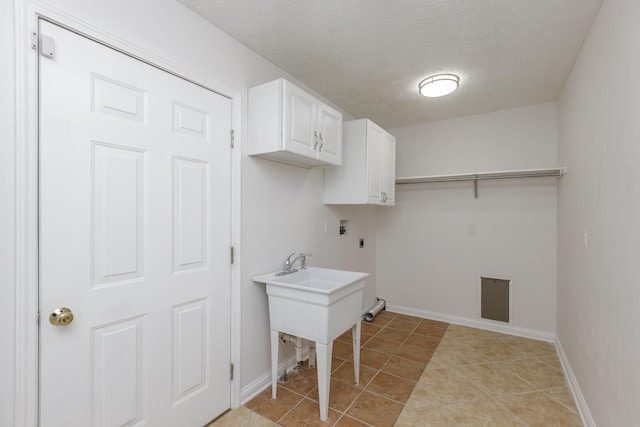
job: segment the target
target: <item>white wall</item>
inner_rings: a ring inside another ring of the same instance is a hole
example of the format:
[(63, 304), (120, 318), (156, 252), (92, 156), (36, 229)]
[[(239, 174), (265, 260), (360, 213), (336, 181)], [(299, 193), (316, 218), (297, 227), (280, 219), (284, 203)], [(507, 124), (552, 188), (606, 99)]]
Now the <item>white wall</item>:
[[(640, 133), (640, 59), (637, 46), (640, 39), (640, 1), (608, 0), (603, 3), (558, 102), (559, 132), (559, 160), (567, 165), (569, 172), (559, 187), (558, 204), (558, 269), (557, 326), (558, 336), (596, 425), (603, 426), (640, 426), (640, 339), (640, 269)], [(583, 248), (583, 236), (586, 229), (588, 233), (588, 247)]]
[[(510, 279), (512, 286), (512, 328), (553, 336), (555, 329), (556, 243), (556, 178), (480, 181), (478, 199), (474, 199), (472, 182), (406, 185), (396, 187), (396, 207), (379, 210), (377, 217), (377, 287), (379, 296), (391, 304), (420, 313), (469, 322), (479, 320), (479, 285), (481, 276)], [(556, 167), (556, 107), (554, 103), (539, 105), (389, 130), (397, 139), (397, 177)], [(476, 234), (468, 234), (470, 225), (476, 228)]]
[[(365, 207), (330, 208), (322, 206), (322, 174), (320, 170), (309, 170), (243, 156), (242, 161), (242, 233), (239, 249), (241, 256), (241, 282), (234, 284), (242, 288), (241, 387), (246, 386), (270, 371), (270, 354), (268, 342), (268, 310), (264, 287), (250, 281), (253, 275), (278, 269), (290, 251), (313, 251), (309, 265), (339, 267), (375, 273), (375, 210)], [(50, 0), (45, 3), (59, 14), (69, 16), (145, 50), (190, 72), (199, 74), (240, 92), (243, 107), (241, 149), (246, 151), (246, 96), (248, 88), (287, 74), (173, 0), (106, 1), (90, 0)], [(4, 202), (0, 220), (1, 241), (0, 246), (2, 290), (1, 338), (5, 348), (13, 348), (13, 246), (14, 179), (13, 148), (13, 101), (10, 96), (1, 96), (0, 101), (0, 130), (2, 138), (0, 161), (0, 197)], [(0, 2), (0, 45), (7, 58), (13, 47), (11, 2)], [(0, 402), (0, 425), (11, 425), (12, 390), (11, 381), (3, 380)], [(10, 94), (15, 83), (12, 77), (13, 61), (2, 61), (0, 67), (0, 85), (3, 94)], [(4, 352), (0, 369), (3, 379), (11, 377), (13, 362), (10, 352)], [(349, 235), (338, 237), (338, 219), (348, 219), (353, 229)], [(375, 274), (367, 282), (366, 296), (372, 301), (375, 294)], [(358, 237), (366, 238), (367, 245), (363, 250), (357, 247)], [(26, 11), (31, 2), (18, 0), (19, 7)], [(324, 233), (324, 219), (336, 224)]]
[[(322, 205), (322, 171), (303, 169), (259, 158), (245, 158), (243, 177), (243, 284), (243, 311), (242, 315), (243, 359), (242, 384), (246, 386), (263, 374), (270, 371), (269, 358), (268, 308), (264, 285), (251, 282), (251, 276), (281, 269), (285, 258), (293, 251), (307, 251), (313, 254), (307, 265), (324, 266), (368, 272), (372, 275), (366, 280), (364, 305), (370, 304), (375, 298), (375, 208), (366, 206), (358, 207), (349, 206), (331, 207)], [(348, 235), (338, 236), (339, 219), (348, 219), (350, 228)], [(358, 249), (359, 237), (365, 238), (365, 248)], [(328, 224), (328, 233), (323, 232), (325, 219)]]
[(13, 160), (15, 156), (14, 145), (14, 88), (13, 69), (14, 61), (10, 59), (14, 55), (13, 36), (13, 6), (11, 1), (2, 1), (0, 5), (0, 52), (3, 52), (4, 58), (0, 63), (0, 122), (0, 281), (0, 324), (8, 327), (0, 326), (0, 348), (4, 349), (0, 354), (0, 377), (3, 385), (0, 389), (0, 426), (11, 426), (13, 422), (13, 377), (14, 369), (12, 349), (14, 348), (14, 308), (13, 304), (15, 276), (14, 263), (14, 246), (15, 224), (13, 207), (15, 203), (14, 192), (14, 180), (15, 168)]

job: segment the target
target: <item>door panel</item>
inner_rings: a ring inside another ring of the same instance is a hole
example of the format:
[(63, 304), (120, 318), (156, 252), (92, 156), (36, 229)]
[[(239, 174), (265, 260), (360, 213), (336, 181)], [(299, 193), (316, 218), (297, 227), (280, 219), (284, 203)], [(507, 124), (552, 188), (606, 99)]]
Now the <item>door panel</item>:
[(283, 97), (284, 95), (284, 115), (283, 122), (285, 125), (283, 139), (284, 148), (290, 151), (307, 157), (311, 156), (315, 157), (317, 139), (314, 134), (316, 123), (316, 103), (315, 99), (295, 86), (284, 80)]
[(116, 283), (126, 280), (141, 278), (144, 274), (144, 258), (146, 238), (144, 234), (145, 224), (144, 209), (146, 205), (145, 195), (147, 189), (145, 153), (138, 150), (93, 143), (93, 179), (92, 183), (93, 203), (93, 273), (93, 286), (99, 287)]
[[(39, 33), (55, 39), (55, 56), (39, 58), (40, 122), (39, 208), (40, 212), (40, 417), (42, 426), (118, 426), (123, 425), (202, 426), (230, 407), (230, 160), (231, 100), (42, 20)], [(70, 307), (76, 318), (67, 326), (53, 326), (46, 319), (56, 307)]]
[(386, 134), (385, 134), (383, 138), (384, 149), (383, 150), (383, 163), (384, 161), (382, 178), (383, 184), (383, 190), (386, 195), (385, 205), (391, 206), (395, 205), (395, 171), (396, 149), (396, 143), (394, 138)]
[(178, 158), (173, 158), (173, 206), (174, 212), (173, 216), (174, 272), (191, 270), (206, 267), (208, 263), (208, 236), (207, 229), (210, 221), (207, 203), (209, 191), (209, 165), (203, 162)]
[(210, 329), (209, 324), (210, 319), (209, 300), (203, 299), (198, 301), (187, 303), (173, 308), (173, 341), (172, 345), (173, 351), (173, 405), (177, 403), (207, 386), (207, 361), (209, 357), (209, 348), (206, 344)]
[(381, 130), (368, 124), (367, 129), (367, 193), (368, 203), (373, 204), (380, 204), (382, 197), (381, 179), (382, 169), (382, 152), (383, 136)]
[[(93, 410), (93, 426), (112, 426), (135, 425), (144, 420), (144, 398), (145, 384), (143, 355), (145, 354), (145, 320), (142, 316), (124, 320), (109, 325), (97, 328), (92, 331), (92, 392), (95, 403)], [(43, 420), (42, 424), (48, 424), (47, 420)]]
[(319, 103), (319, 126), (321, 139), (318, 154), (319, 159), (333, 165), (342, 165), (342, 117), (340, 113), (324, 104)]

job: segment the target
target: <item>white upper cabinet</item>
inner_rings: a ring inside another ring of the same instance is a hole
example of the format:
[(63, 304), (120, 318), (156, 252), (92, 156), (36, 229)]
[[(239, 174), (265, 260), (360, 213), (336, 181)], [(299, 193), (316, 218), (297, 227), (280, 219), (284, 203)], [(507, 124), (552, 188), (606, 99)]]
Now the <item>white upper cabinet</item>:
[(329, 169), (324, 169), (324, 196), (323, 200), (325, 204), (356, 204), (395, 205), (395, 159), (396, 141), (394, 137), (367, 118), (343, 123), (343, 164), (341, 168)]
[(329, 166), (340, 166), (342, 162), (342, 114), (334, 109), (323, 103), (286, 80), (280, 79), (249, 89), (248, 112), (248, 153), (273, 160), (304, 167)]

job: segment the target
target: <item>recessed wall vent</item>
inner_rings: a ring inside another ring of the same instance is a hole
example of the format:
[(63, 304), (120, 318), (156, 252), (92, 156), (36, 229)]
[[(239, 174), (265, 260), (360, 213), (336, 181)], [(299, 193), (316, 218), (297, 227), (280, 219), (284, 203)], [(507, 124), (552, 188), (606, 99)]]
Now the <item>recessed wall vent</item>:
[(491, 278), (481, 277), (481, 316), (482, 318), (506, 322), (510, 322), (510, 280), (504, 279)]

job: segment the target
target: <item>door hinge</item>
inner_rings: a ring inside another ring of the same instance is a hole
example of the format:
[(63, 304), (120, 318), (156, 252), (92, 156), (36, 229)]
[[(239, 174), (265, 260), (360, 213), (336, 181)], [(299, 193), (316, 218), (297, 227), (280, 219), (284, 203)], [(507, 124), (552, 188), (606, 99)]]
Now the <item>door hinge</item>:
[(40, 325), (40, 312), (38, 311), (36, 315), (36, 326), (39, 327)]
[(233, 245), (230, 249), (230, 263), (233, 264), (234, 264), (235, 251)]
[(34, 31), (31, 34), (31, 49), (36, 50), (37, 50), (38, 46), (38, 33)]
[(232, 129), (230, 133), (231, 133), (231, 148), (234, 148), (235, 144), (235, 133), (233, 129)]
[(230, 380), (233, 380), (234, 378), (234, 365), (232, 362), (230, 365)]

